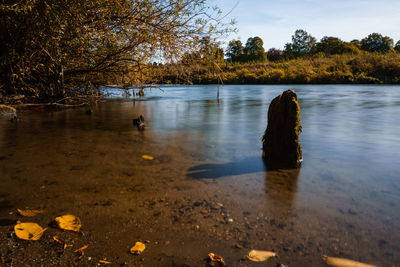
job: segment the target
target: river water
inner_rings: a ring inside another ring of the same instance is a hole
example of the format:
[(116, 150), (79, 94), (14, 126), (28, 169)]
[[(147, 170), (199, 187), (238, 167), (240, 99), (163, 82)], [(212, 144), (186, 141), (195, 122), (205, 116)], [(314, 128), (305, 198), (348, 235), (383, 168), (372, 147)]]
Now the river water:
[[(270, 267), (280, 263), (292, 266), (322, 266), (322, 255), (347, 258), (381, 266), (399, 266), (400, 255), (400, 86), (352, 85), (228, 85), (220, 87), (220, 96), (217, 101), (217, 87), (211, 86), (162, 86), (163, 92), (156, 89), (146, 90), (146, 96), (121, 99), (119, 90), (108, 90), (110, 100), (93, 107), (93, 115), (88, 115), (81, 108), (51, 112), (22, 112), (20, 122), (0, 121), (0, 231), (5, 234), (12, 231), (12, 224), (17, 220), (25, 221), (14, 212), (16, 208), (42, 208), (49, 212), (36, 220), (46, 225), (54, 216), (71, 212), (81, 218), (86, 236), (64, 236), (78, 242), (88, 241), (93, 245), (81, 262), (50, 252), (51, 232), (46, 243), (25, 247), (40, 260), (40, 253), (47, 253), (44, 262), (63, 264), (89, 264), (93, 259), (107, 256), (112, 262), (156, 266), (181, 265), (204, 266), (209, 252), (221, 254), (229, 266), (248, 266), (253, 264), (242, 257), (251, 249), (273, 250), (279, 256), (269, 260)], [(301, 110), (302, 132), (300, 136), (304, 159), (300, 170), (268, 170), (261, 158), (261, 139), (267, 124), (267, 111), (270, 101), (288, 88), (297, 92)], [(129, 247), (139, 240), (148, 242), (146, 251), (139, 256), (128, 255)], [(145, 131), (139, 132), (131, 123), (142, 113), (146, 122)], [(16, 248), (9, 257), (16, 263), (26, 264)], [(0, 242), (5, 247), (10, 241), (4, 237)], [(152, 155), (154, 160), (143, 159), (141, 155)]]

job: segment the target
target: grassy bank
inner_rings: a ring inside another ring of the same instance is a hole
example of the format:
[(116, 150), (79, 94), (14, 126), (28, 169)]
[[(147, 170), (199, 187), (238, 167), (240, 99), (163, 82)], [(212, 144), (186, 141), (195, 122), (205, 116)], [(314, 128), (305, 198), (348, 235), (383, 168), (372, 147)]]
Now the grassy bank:
[(225, 84), (285, 84), (289, 83), (300, 84), (400, 84), (400, 53), (395, 52), (386, 54), (372, 53), (365, 52), (357, 55), (339, 55), (327, 57), (322, 55), (311, 58), (300, 58), (287, 61), (278, 62), (232, 63), (227, 62), (219, 63), (220, 68), (215, 67), (213, 64), (199, 64), (195, 66), (173, 66), (163, 67), (161, 83), (183, 83), (187, 81), (196, 84), (204, 84), (217, 83), (219, 75)]

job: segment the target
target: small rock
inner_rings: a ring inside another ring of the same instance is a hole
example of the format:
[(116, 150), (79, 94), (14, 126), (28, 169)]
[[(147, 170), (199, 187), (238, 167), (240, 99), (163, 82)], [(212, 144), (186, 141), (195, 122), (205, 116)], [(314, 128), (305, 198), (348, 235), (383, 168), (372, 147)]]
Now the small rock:
[(378, 244), (380, 248), (381, 247), (382, 247), (386, 245), (387, 243), (387, 241), (382, 239), (383, 240), (380, 240)]
[(12, 116), (14, 117), (10, 118), (10, 122), (19, 122), (22, 120), (18, 117), (16, 116)]
[(202, 202), (199, 202), (197, 201), (193, 203), (193, 206), (197, 207), (202, 205)]
[(140, 115), (138, 118), (134, 119), (133, 120), (133, 125), (137, 127), (140, 130), (144, 130), (145, 125), (144, 123), (144, 119), (143, 115)]
[(109, 200), (101, 204), (103, 207), (110, 206), (112, 205), (112, 202)]
[(234, 247), (239, 249), (243, 249), (243, 246), (239, 244), (235, 244)]
[(348, 213), (351, 215), (357, 215), (357, 212), (351, 209), (348, 209)]
[(161, 211), (155, 211), (153, 215), (153, 216), (157, 217), (161, 215)]

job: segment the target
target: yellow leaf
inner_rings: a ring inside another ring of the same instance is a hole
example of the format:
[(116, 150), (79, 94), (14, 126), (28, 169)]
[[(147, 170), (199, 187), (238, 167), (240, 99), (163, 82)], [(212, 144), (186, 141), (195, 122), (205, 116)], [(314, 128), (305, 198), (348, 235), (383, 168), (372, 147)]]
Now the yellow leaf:
[(255, 250), (251, 250), (246, 256), (249, 260), (257, 262), (260, 262), (268, 260), (271, 257), (276, 256), (276, 253), (268, 251)]
[(25, 210), (17, 209), (17, 210), (20, 214), (21, 215), (27, 217), (32, 217), (45, 212), (44, 210), (31, 210), (29, 209)]
[(352, 260), (347, 259), (324, 256), (323, 257), (324, 261), (328, 264), (332, 266), (339, 267), (377, 267), (376, 265), (372, 265), (354, 261)]
[(78, 232), (82, 226), (79, 218), (73, 215), (62, 215), (64, 216), (56, 217), (55, 220), (60, 228), (64, 230), (68, 230)]
[(82, 251), (89, 247), (89, 244), (87, 244), (85, 245), (84, 246), (80, 248), (75, 250), (74, 252), (76, 253), (80, 252), (84, 252)]
[(99, 263), (107, 264), (111, 264), (111, 262), (104, 260), (99, 260)]
[(130, 252), (133, 254), (139, 254), (145, 250), (145, 244), (144, 244), (140, 242), (136, 242), (134, 246), (130, 249)]
[(155, 158), (153, 156), (147, 155), (142, 155), (142, 158), (148, 160), (152, 160)]
[(47, 230), (47, 228), (42, 229), (44, 228), (35, 223), (20, 223), (18, 224), (13, 227), (18, 238), (26, 240), (38, 240), (42, 236), (43, 232)]

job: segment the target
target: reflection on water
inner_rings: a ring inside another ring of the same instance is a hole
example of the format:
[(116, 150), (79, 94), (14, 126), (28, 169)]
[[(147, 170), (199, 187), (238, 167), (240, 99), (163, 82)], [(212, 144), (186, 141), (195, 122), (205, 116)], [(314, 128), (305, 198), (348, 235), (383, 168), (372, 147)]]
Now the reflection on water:
[[(400, 167), (400, 125), (398, 116), (400, 112), (400, 86), (346, 86), (340, 85), (290, 86), (238, 85), (221, 87), (220, 101), (216, 101), (216, 86), (164, 86), (164, 93), (156, 90), (147, 93), (144, 98), (125, 101), (116, 100), (98, 105), (90, 116), (80, 109), (66, 110), (50, 113), (22, 113), (22, 122), (13, 124), (7, 121), (0, 121), (0, 171), (4, 184), (0, 192), (11, 208), (15, 202), (26, 206), (23, 195), (31, 195), (32, 188), (44, 191), (45, 202), (64, 197), (65, 203), (79, 201), (85, 203), (88, 197), (101, 198), (100, 192), (110, 196), (122, 206), (148, 199), (176, 196), (176, 202), (192, 197), (197, 199), (195, 203), (222, 203), (233, 218), (233, 225), (223, 224), (223, 234), (234, 232), (245, 235), (234, 241), (255, 248), (277, 249), (282, 259), (295, 264), (318, 263), (320, 254), (346, 257), (378, 264), (400, 262)], [(301, 120), (303, 131), (300, 136), (304, 159), (301, 169), (283, 170), (264, 166), (261, 156), (261, 139), (266, 127), (268, 106), (271, 100), (287, 89), (293, 89), (297, 92), (301, 108)], [(132, 119), (144, 114), (146, 125), (145, 132), (140, 132), (132, 126)], [(228, 258), (237, 254), (230, 250), (233, 244), (224, 244), (221, 249)], [(155, 161), (141, 161), (142, 154), (154, 155)], [(54, 182), (63, 192), (49, 190)], [(162, 225), (171, 222), (167, 213)], [(14, 218), (3, 217), (4, 225)], [(14, 186), (20, 186), (20, 191), (13, 191)], [(182, 216), (188, 216), (186, 208)], [(186, 245), (192, 241), (184, 239)], [(124, 195), (127, 190), (133, 194)]]
[(297, 188), (298, 179), (300, 172), (300, 168), (296, 169), (284, 170), (277, 170), (267, 171), (265, 174), (265, 195), (266, 199), (265, 206), (266, 210), (271, 210), (275, 214), (284, 221), (287, 222), (288, 217), (293, 211), (295, 207)]

